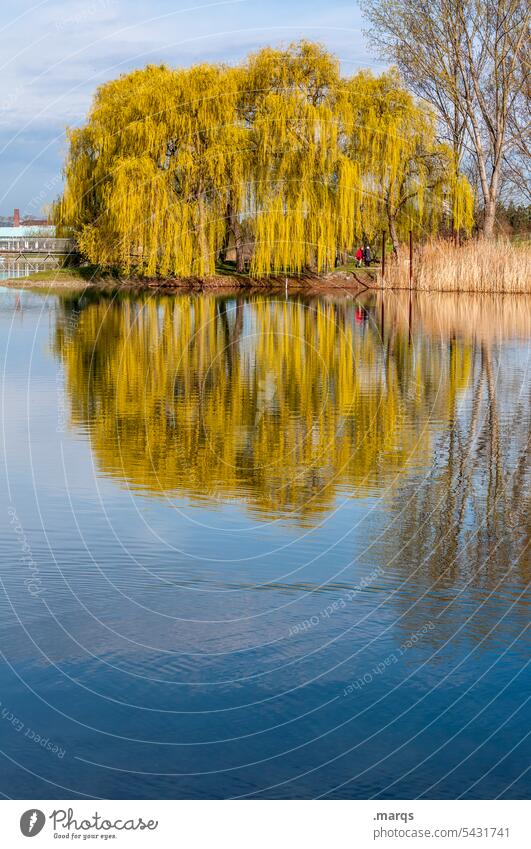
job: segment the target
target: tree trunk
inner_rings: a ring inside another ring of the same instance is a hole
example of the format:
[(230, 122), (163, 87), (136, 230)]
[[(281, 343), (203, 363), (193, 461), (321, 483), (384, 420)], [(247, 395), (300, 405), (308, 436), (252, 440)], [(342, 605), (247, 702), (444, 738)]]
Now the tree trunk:
[(394, 214), (391, 207), (390, 195), (389, 191), (386, 198), (386, 211), (388, 222), (389, 233), (392, 244), (394, 258), (397, 259), (399, 254), (399, 249), (400, 247), (396, 227), (396, 211)]
[(234, 239), (236, 258), (236, 271), (239, 273), (243, 273), (245, 269), (244, 244), (243, 230), (237, 215), (234, 211), (230, 201), (227, 207), (227, 217), (230, 231), (232, 232)]
[(396, 222), (394, 216), (388, 211), (388, 218), (389, 234), (391, 239), (393, 250), (394, 259), (398, 258), (400, 245), (399, 246), (399, 242), (396, 227)]
[(485, 204), (484, 218), (482, 230), (483, 236), (486, 238), (492, 238), (494, 234), (494, 228), (496, 208), (496, 200), (490, 197)]
[(483, 234), (485, 238), (492, 238), (494, 234), (494, 230), (497, 202), (499, 191), (499, 184), (501, 168), (501, 158), (497, 159), (491, 177), (488, 194), (485, 200), (485, 206), (483, 228)]

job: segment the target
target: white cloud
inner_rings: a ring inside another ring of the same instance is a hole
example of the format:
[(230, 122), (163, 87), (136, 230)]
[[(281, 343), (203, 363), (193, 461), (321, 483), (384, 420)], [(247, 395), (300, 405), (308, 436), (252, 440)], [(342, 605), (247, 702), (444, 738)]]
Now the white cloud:
[[(363, 46), (359, 14), (353, 0), (341, 3), (323, 0), (272, 0), (266, 5), (260, 0), (179, 0), (84, 0), (39, 0), (9, 0), (8, 11), (4, 9), (0, 29), (3, 47), (0, 71), (2, 82), (0, 98), (0, 176), (4, 194), (0, 194), (0, 211), (7, 211), (14, 205), (23, 207), (27, 199), (40, 193), (43, 174), (57, 172), (64, 150), (64, 126), (82, 123), (97, 85), (120, 74), (154, 61), (175, 65), (210, 60), (238, 61), (250, 50), (265, 44), (307, 37), (323, 42), (338, 53), (347, 72), (371, 62)], [(33, 135), (39, 142), (30, 146), (34, 160), (26, 162), (25, 173), (13, 174), (14, 168), (20, 166), (20, 139)]]

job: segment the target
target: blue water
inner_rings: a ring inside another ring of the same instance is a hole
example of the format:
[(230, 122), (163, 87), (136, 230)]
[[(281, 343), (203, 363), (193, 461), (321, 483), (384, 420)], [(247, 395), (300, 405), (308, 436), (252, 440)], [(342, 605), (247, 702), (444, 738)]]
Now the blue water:
[(95, 293), (59, 296), (0, 290), (0, 346), (2, 409), (0, 648), (0, 793), (13, 798), (520, 798), (530, 794), (529, 701), (529, 388), (528, 302), (415, 298), (411, 306), (399, 296), (329, 299), (260, 297), (222, 298)]

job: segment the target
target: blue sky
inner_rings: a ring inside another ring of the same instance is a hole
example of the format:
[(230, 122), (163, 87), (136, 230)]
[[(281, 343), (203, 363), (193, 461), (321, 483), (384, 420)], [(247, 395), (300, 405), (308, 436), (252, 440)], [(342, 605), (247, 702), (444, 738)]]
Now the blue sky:
[(355, 0), (185, 0), (15, 0), (2, 0), (0, 31), (2, 45), (0, 101), (0, 214), (9, 214), (16, 205), (26, 214), (35, 214), (61, 190), (61, 171), (65, 150), (64, 126), (82, 124), (96, 86), (104, 81), (153, 61), (185, 66), (200, 61), (237, 61), (261, 45), (292, 41), (304, 37), (323, 42), (340, 57), (345, 74), (367, 66), (377, 67), (363, 39), (361, 16)]

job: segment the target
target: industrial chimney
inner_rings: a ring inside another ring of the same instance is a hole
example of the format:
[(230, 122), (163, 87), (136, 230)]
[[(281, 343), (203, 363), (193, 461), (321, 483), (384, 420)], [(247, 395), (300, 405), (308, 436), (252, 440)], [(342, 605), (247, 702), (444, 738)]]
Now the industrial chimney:
[(20, 225), (20, 210), (17, 208), (14, 209), (13, 226), (15, 227), (19, 227)]

